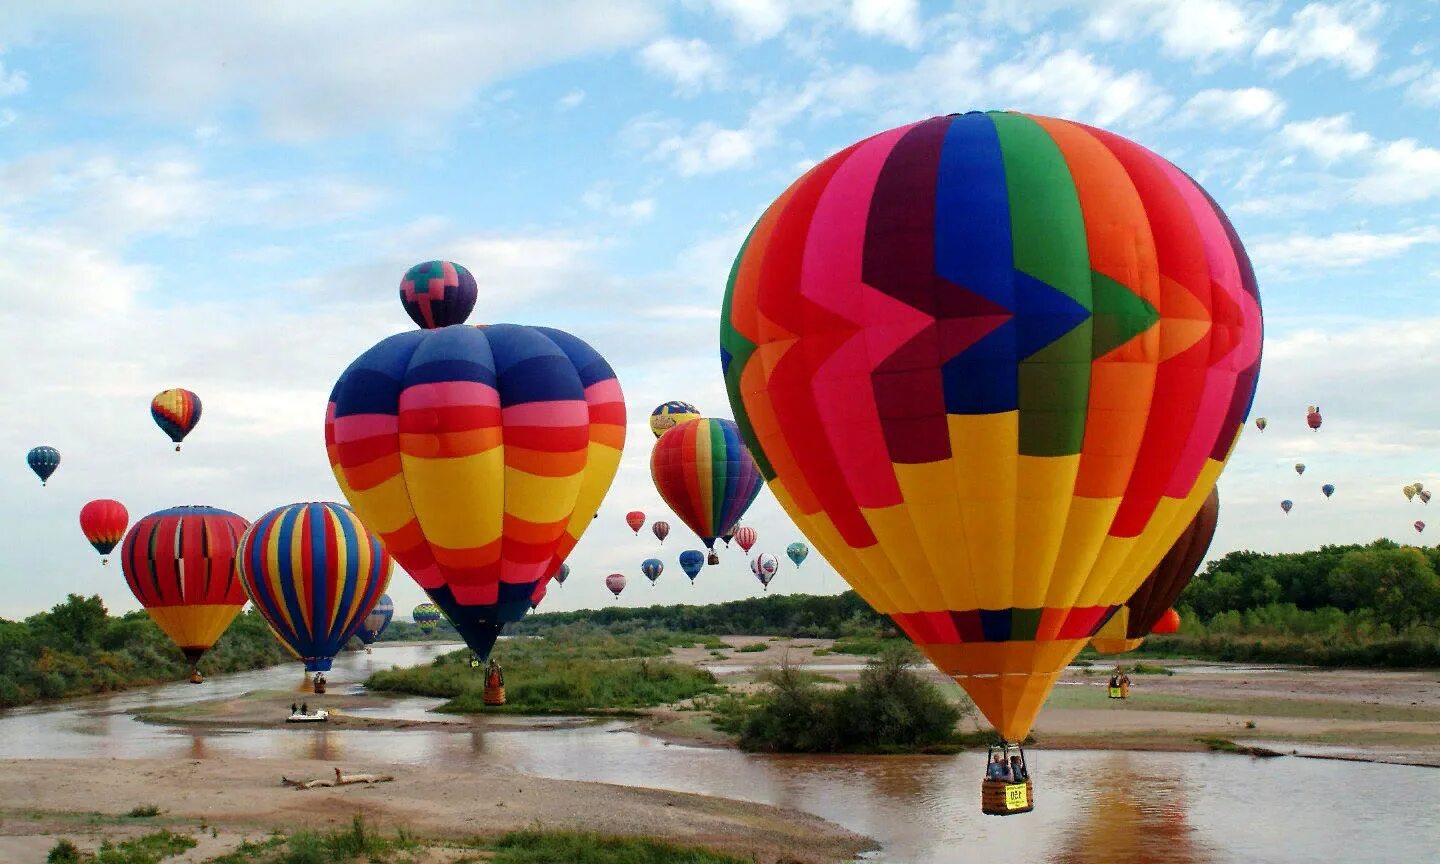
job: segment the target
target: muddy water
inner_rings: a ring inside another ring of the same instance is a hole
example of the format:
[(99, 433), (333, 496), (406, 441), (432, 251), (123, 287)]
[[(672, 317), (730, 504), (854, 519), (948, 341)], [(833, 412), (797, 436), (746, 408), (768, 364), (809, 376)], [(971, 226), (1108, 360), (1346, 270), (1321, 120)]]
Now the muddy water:
[[(884, 848), (870, 857), (875, 861), (932, 864), (956, 862), (1049, 862), (1053, 864), (1206, 864), (1213, 862), (1440, 862), (1440, 771), (1422, 768), (1288, 758), (1261, 761), (1226, 755), (1069, 751), (1031, 754), (1038, 803), (1035, 813), (1003, 819), (978, 813), (978, 783), (983, 756), (866, 758), (753, 756), (727, 750), (674, 746), (626, 731), (623, 724), (556, 720), (549, 729), (524, 728), (511, 720), (485, 721), (469, 729), (351, 730), (282, 727), (263, 731), (181, 730), (138, 723), (126, 712), (297, 684), (300, 676), (290, 667), (216, 679), (204, 686), (176, 685), (58, 706), (0, 714), (0, 757), (237, 756), (345, 760), (353, 766), (472, 762), (488, 769), (712, 794), (807, 810), (877, 839)], [(380, 647), (374, 655), (348, 655), (329, 678), (336, 693), (350, 688), (373, 669), (424, 662), (449, 646)], [(438, 700), (403, 700), (374, 715), (420, 717)]]

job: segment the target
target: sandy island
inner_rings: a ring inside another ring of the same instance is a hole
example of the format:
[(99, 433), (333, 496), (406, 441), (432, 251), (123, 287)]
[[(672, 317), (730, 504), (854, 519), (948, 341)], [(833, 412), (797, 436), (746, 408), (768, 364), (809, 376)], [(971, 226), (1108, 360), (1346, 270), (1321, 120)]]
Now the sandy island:
[[(382, 829), (404, 828), (429, 837), (466, 837), (540, 826), (639, 835), (727, 850), (761, 862), (848, 862), (871, 841), (809, 814), (733, 800), (626, 786), (537, 778), (497, 765), (491, 771), (397, 768), (392, 784), (297, 791), (280, 787), (280, 777), (328, 777), (336, 765), (328, 761), (260, 760), (221, 756), (196, 759), (0, 760), (0, 860), (39, 860), (57, 834), (88, 840), (139, 830), (117, 817), (138, 803), (155, 803), (168, 824), (211, 827), (204, 843), (181, 861), (199, 861), (279, 827), (324, 827), (347, 822), (357, 811)], [(1176, 671), (1175, 675), (1134, 675), (1130, 701), (1108, 700), (1104, 685), (1109, 665), (1069, 669), (1041, 714), (1035, 730), (1036, 746), (1075, 749), (1202, 750), (1204, 738), (1219, 738), (1296, 755), (1440, 766), (1440, 673), (1434, 671), (1327, 670), (1148, 660)], [(855, 680), (865, 658), (814, 652), (831, 647), (830, 640), (735, 636), (724, 640), (734, 647), (764, 643), (765, 651), (716, 653), (699, 647), (673, 651), (673, 659), (709, 668), (733, 690), (754, 688), (762, 670), (786, 658), (836, 682)], [(478, 724), (542, 730), (592, 722), (583, 718), (502, 716), (457, 717), (424, 711), (443, 700), (392, 700), (380, 695), (333, 694), (309, 699), (333, 713), (329, 725), (355, 729), (430, 729)], [(146, 712), (140, 719), (158, 724), (236, 730), (281, 727), (296, 692), (276, 690)], [(679, 744), (731, 746), (700, 713), (678, 704), (645, 712), (632, 728)], [(387, 765), (349, 759), (339, 766), (346, 771), (385, 771)], [(960, 688), (930, 669), (929, 676), (957, 699)]]

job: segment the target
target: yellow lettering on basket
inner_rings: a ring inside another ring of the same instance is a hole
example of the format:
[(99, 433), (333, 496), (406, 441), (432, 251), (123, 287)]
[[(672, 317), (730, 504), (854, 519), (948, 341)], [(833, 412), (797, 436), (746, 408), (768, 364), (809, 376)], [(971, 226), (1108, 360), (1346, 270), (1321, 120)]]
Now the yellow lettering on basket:
[(1010, 810), (1019, 809), (1029, 806), (1028, 795), (1028, 788), (1026, 784), (1007, 784), (1005, 787), (1005, 807)]

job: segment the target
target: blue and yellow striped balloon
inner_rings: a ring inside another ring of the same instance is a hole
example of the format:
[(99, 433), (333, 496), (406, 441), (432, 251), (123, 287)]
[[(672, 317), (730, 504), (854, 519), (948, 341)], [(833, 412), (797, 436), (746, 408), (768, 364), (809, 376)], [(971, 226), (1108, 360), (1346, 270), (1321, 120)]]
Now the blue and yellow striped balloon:
[(349, 507), (335, 503), (296, 503), (269, 511), (250, 526), (242, 538), (236, 563), (245, 591), (281, 642), (305, 663), (306, 671), (329, 671), (333, 659), (388, 587), (394, 563), (378, 539), (367, 531)]

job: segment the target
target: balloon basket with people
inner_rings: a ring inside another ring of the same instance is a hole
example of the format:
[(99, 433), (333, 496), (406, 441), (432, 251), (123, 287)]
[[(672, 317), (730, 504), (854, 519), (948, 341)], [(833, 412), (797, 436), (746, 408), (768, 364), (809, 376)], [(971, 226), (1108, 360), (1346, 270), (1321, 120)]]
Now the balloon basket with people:
[(1030, 777), (1023, 747), (1019, 743), (1001, 742), (988, 746), (987, 767), (981, 790), (981, 808), (983, 814), (1003, 816), (1029, 812), (1034, 809), (1033, 784)]
[(503, 706), (506, 701), (503, 670), (496, 661), (490, 660), (486, 671), (484, 688), (482, 696), (484, 704), (488, 706)]
[(1111, 675), (1108, 683), (1107, 694), (1109, 699), (1129, 699), (1130, 677), (1118, 666)]

